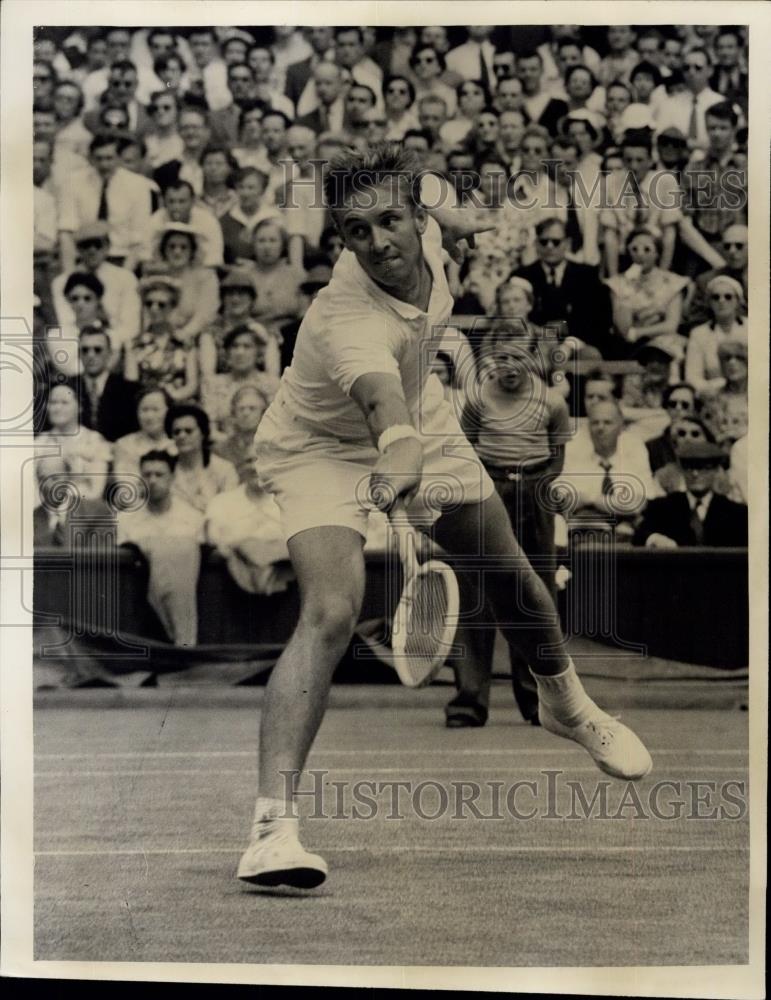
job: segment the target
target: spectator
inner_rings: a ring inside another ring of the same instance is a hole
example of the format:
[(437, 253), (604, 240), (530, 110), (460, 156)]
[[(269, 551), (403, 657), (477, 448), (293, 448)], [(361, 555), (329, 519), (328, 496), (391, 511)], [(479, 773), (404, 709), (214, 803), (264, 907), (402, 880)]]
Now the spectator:
[(72, 320), (60, 328), (52, 327), (46, 331), (47, 348), (49, 359), (55, 370), (67, 376), (73, 376), (81, 372), (77, 342), (82, 329), (106, 326), (107, 320), (103, 305), (104, 286), (94, 273), (75, 271), (70, 274), (63, 286), (63, 297), (70, 311)]
[(554, 177), (565, 205), (566, 213), (565, 224), (569, 247), (568, 256), (573, 262), (595, 266), (600, 264), (599, 233), (599, 199), (596, 192), (585, 190), (580, 172), (580, 148), (577, 140), (567, 137), (558, 136), (551, 144), (551, 156), (554, 163)]
[(696, 409), (696, 393), (692, 386), (683, 382), (675, 382), (666, 387), (663, 393), (663, 407), (669, 423), (660, 435), (645, 442), (649, 453), (651, 469), (655, 476), (660, 468), (675, 461), (676, 455), (673, 439), (674, 430), (682, 419), (695, 417)]
[(223, 60), (228, 68), (232, 65), (241, 64), (245, 64), (247, 60), (247, 53), (253, 37), (244, 33), (245, 37), (240, 34), (229, 34), (221, 38), (220, 50)]
[(524, 107), (524, 92), (522, 82), (517, 76), (499, 80), (493, 101), (493, 105), (500, 114), (510, 111), (522, 112), (526, 115), (525, 122), (530, 122)]
[(385, 138), (390, 141), (401, 141), (408, 130), (416, 128), (418, 124), (417, 119), (412, 109), (415, 102), (416, 94), (415, 89), (411, 81), (406, 76), (390, 76), (384, 81), (383, 90), (386, 116), (388, 124)]
[(274, 59), (274, 74), (275, 84), (280, 92), (284, 91), (288, 68), (296, 62), (307, 59), (313, 54), (313, 50), (300, 29), (287, 25), (275, 25), (273, 29), (273, 39), (270, 46)]
[(103, 438), (111, 442), (137, 429), (134, 404), (136, 386), (125, 379), (123, 375), (112, 370), (112, 352), (110, 335), (104, 325), (82, 328), (79, 339), (79, 354), (83, 373), (75, 378), (73, 384), (78, 397), (82, 423), (84, 427), (98, 431)]
[(58, 82), (55, 70), (50, 63), (36, 58), (33, 64), (33, 99), (39, 106), (51, 107), (54, 90)]
[(710, 280), (705, 288), (712, 317), (711, 321), (696, 327), (691, 331), (688, 341), (685, 363), (685, 378), (702, 394), (709, 395), (724, 388), (725, 380), (721, 374), (718, 353), (719, 344), (726, 341), (738, 341), (746, 345), (748, 341), (748, 321), (742, 313), (745, 302), (742, 286), (734, 279), (725, 275), (718, 275)]
[(440, 137), (447, 147), (455, 146), (464, 142), (472, 128), (477, 117), (485, 107), (490, 106), (490, 93), (481, 82), (474, 80), (464, 80), (456, 87), (458, 112), (454, 117), (443, 125), (440, 131)]
[(542, 86), (543, 62), (540, 54), (535, 51), (526, 51), (517, 56), (517, 74), (522, 83), (524, 92), (524, 107), (532, 124), (542, 126), (551, 137), (556, 134), (559, 121), (568, 113), (568, 107), (565, 101), (556, 99)]
[[(282, 112), (291, 119), (295, 117), (295, 109), (293, 103), (284, 94), (278, 83), (275, 67), (275, 57), (271, 48), (267, 47), (253, 46), (248, 52), (248, 65), (253, 75), (253, 81), (246, 95), (260, 102), (267, 108)], [(229, 79), (235, 84), (236, 73), (234, 69)], [(238, 103), (241, 98), (234, 89), (234, 100)]]
[(88, 545), (95, 539), (99, 539), (100, 548), (109, 544), (109, 536), (115, 536), (115, 514), (102, 498), (87, 498), (80, 494), (81, 482), (63, 457), (51, 455), (38, 459), (36, 464), (39, 504), (33, 509), (33, 542), (36, 550), (43, 547), (70, 548), (84, 542)]
[[(627, 271), (606, 280), (611, 291), (614, 329), (628, 346), (665, 334), (671, 336), (677, 333), (682, 316), (683, 296), (690, 284), (689, 279), (658, 266), (662, 251), (662, 239), (648, 229), (638, 228), (629, 233), (626, 242), (626, 250), (632, 262)], [(623, 355), (624, 351), (620, 349), (616, 353)]]
[(713, 434), (717, 442), (724, 450), (727, 455), (735, 441), (747, 434), (748, 402), (748, 379), (747, 346), (745, 342), (728, 340), (721, 343), (718, 348), (718, 357), (721, 373), (725, 383), (724, 387), (716, 393), (708, 395), (704, 401), (701, 413), (702, 418)]
[(687, 320), (690, 325), (697, 325), (709, 319), (710, 313), (706, 288), (710, 281), (718, 275), (726, 275), (737, 281), (742, 287), (746, 301), (748, 293), (748, 229), (746, 225), (731, 225), (723, 231), (720, 251), (725, 259), (725, 265), (705, 272), (697, 277), (695, 283), (695, 290), (687, 312)]
[(312, 82), (314, 69), (323, 62), (332, 62), (334, 54), (333, 44), (334, 38), (334, 28), (324, 25), (306, 28), (306, 37), (312, 50), (311, 54), (306, 58), (288, 65), (286, 71), (285, 93), (295, 107), (298, 118), (315, 110), (317, 98)]
[[(285, 223), (288, 235), (287, 255), (293, 266), (300, 270), (305, 253), (317, 248), (321, 233), (331, 220), (321, 195), (320, 186), (321, 175), (315, 162), (316, 148), (316, 137), (311, 130), (302, 126), (294, 126), (287, 132), (287, 145), (293, 162), (289, 173), (290, 179), (282, 199), (278, 203), (283, 207)], [(352, 88), (349, 92), (349, 97), (354, 90), (363, 88)], [(361, 125), (365, 125), (362, 118)]]
[(742, 160), (735, 156), (738, 115), (729, 101), (721, 101), (708, 108), (705, 115), (705, 124), (708, 140), (707, 150), (695, 150), (683, 174), (687, 210), (697, 230), (712, 244), (719, 244), (722, 232), (731, 224), (746, 225), (748, 208), (747, 172)]
[(298, 299), (299, 287), (305, 274), (290, 263), (287, 257), (288, 234), (279, 223), (271, 219), (266, 219), (256, 225), (253, 236), (254, 269), (253, 273), (257, 294), (255, 316), (276, 336), (280, 324), (297, 317), (299, 305)]
[(111, 446), (97, 431), (84, 427), (80, 420), (80, 406), (75, 388), (69, 383), (57, 383), (50, 388), (47, 404), (47, 429), (35, 437), (36, 450), (45, 455), (45, 446), (51, 445), (55, 446), (73, 478), (78, 492), (84, 498), (94, 500), (100, 498), (106, 485), (108, 468), (111, 458)]
[(282, 215), (275, 206), (267, 203), (264, 192), (268, 182), (268, 175), (255, 167), (244, 167), (235, 175), (235, 182), (237, 202), (220, 220), (225, 244), (225, 263), (234, 264), (251, 256), (251, 247), (256, 227), (265, 219), (271, 219), (279, 223)]
[(542, 59), (543, 69), (543, 84), (546, 89), (559, 92), (563, 80), (566, 64), (566, 45), (578, 63), (585, 64), (595, 75), (600, 67), (600, 58), (595, 49), (582, 43), (580, 25), (551, 25), (549, 29), (550, 39), (539, 46), (537, 50)]
[(678, 72), (682, 69), (683, 61), (683, 42), (678, 36), (670, 36), (665, 38), (662, 45), (661, 58), (661, 64), (666, 77)]
[(185, 71), (185, 65), (183, 59), (175, 52), (168, 55), (159, 57), (154, 60), (153, 70), (165, 89), (165, 93), (170, 94), (179, 99), (189, 90), (190, 82)]
[(634, 355), (643, 369), (642, 373), (631, 373), (624, 376), (621, 402), (623, 415), (629, 426), (645, 440), (657, 437), (667, 425), (668, 419), (664, 406), (668, 388), (678, 380), (684, 352), (681, 340), (678, 336), (665, 334), (652, 338), (641, 346)]
[(748, 478), (748, 434), (735, 441), (730, 453), (729, 478), (731, 489), (731, 499), (742, 504), (747, 504), (749, 499)]
[(198, 342), (200, 371), (202, 379), (206, 379), (215, 374), (226, 370), (225, 338), (234, 329), (251, 323), (258, 327), (258, 334), (266, 340), (270, 339), (266, 331), (253, 320), (252, 316), (257, 294), (252, 272), (241, 269), (231, 269), (220, 283), (220, 297), (221, 305), (220, 314), (209, 327), (202, 331)]
[(105, 37), (105, 58), (104, 62), (99, 58), (93, 59), (94, 53), (90, 51), (90, 56), (93, 60), (93, 68), (85, 77), (82, 82), (86, 111), (91, 110), (97, 106), (99, 97), (108, 87), (112, 65), (129, 61), (131, 42), (131, 31), (121, 27), (113, 27), (108, 30)]
[(221, 440), (230, 433), (229, 421), (233, 396), (238, 389), (247, 384), (255, 386), (262, 393), (264, 401), (263, 412), (272, 401), (278, 388), (278, 380), (275, 375), (268, 375), (265, 371), (265, 354), (270, 342), (269, 336), (259, 324), (251, 323), (237, 326), (226, 335), (224, 342), (226, 361), (226, 372), (209, 376), (203, 383), (201, 396), (203, 405), (212, 426), (213, 440)]
[(204, 151), (201, 160), (203, 176), (203, 192), (201, 200), (218, 219), (230, 211), (237, 201), (237, 197), (233, 187), (233, 176), (238, 167), (237, 162), (227, 148), (211, 146)]
[(420, 129), (428, 137), (428, 149), (440, 148), (443, 144), (442, 136), (446, 134), (445, 126), (448, 122), (447, 104), (441, 96), (429, 94), (418, 99), (415, 106), (417, 117), (416, 129)]
[[(714, 436), (701, 419), (695, 416), (682, 415), (675, 417), (668, 431), (668, 444), (672, 449), (671, 455), (662, 453), (658, 458), (667, 460), (656, 469), (654, 477), (665, 493), (680, 491), (684, 490), (684, 481), (681, 468), (677, 460), (681, 449), (695, 442), (715, 444)], [(729, 487), (721, 474), (715, 482), (721, 493), (727, 492)]]
[(659, 489), (652, 476), (647, 450), (643, 441), (636, 435), (623, 431), (623, 418), (618, 402), (597, 402), (588, 412), (589, 440), (577, 437), (566, 444), (564, 470), (555, 484), (556, 494), (567, 498), (565, 515), (570, 526), (588, 519), (592, 524), (616, 524), (616, 537), (631, 536), (631, 523), (650, 498), (659, 494)]
[(670, 127), (659, 133), (656, 140), (656, 148), (658, 160), (656, 166), (662, 169), (671, 171), (680, 183), (682, 179), (682, 175), (690, 157), (687, 140), (685, 136), (678, 129)]
[(533, 320), (541, 325), (565, 322), (568, 335), (588, 344), (595, 345), (605, 357), (609, 344), (610, 311), (607, 292), (600, 281), (597, 268), (567, 260), (569, 245), (565, 222), (558, 218), (546, 218), (535, 226), (537, 261), (519, 269), (516, 274), (530, 283), (534, 291)]
[(428, 96), (441, 97), (445, 104), (447, 111), (447, 117), (453, 117), (457, 107), (457, 99), (455, 90), (443, 82), (441, 78), (447, 67), (444, 56), (431, 46), (418, 43), (415, 48), (410, 58), (410, 65), (416, 81), (415, 92), (417, 100)]
[(115, 443), (113, 451), (113, 473), (116, 478), (141, 475), (140, 468), (140, 459), (148, 452), (154, 450), (166, 451), (171, 456), (176, 455), (176, 447), (170, 438), (166, 435), (164, 427), (165, 417), (170, 405), (170, 400), (163, 388), (149, 388), (140, 392), (136, 399), (136, 425), (138, 429), (119, 438)]
[(263, 141), (262, 130), (262, 121), (265, 111), (261, 105), (256, 103), (245, 105), (240, 112), (237, 143), (230, 149), (240, 168), (251, 166), (267, 172), (270, 168), (267, 158), (267, 152)]
[(231, 99), (228, 104), (209, 115), (209, 123), (211, 138), (214, 143), (229, 147), (238, 140), (240, 118), (244, 109), (249, 106), (254, 96), (254, 76), (250, 65), (243, 63), (233, 63), (227, 66), (227, 84)]
[(200, 544), (203, 540), (203, 516), (172, 491), (174, 460), (166, 451), (152, 449), (140, 459), (140, 472), (147, 489), (147, 503), (138, 510), (122, 511), (118, 516), (118, 543), (134, 545), (142, 552), (149, 564), (148, 601), (157, 614), (170, 640), (177, 646), (195, 646), (197, 639), (197, 615), (196, 592), (200, 566)]
[(363, 30), (359, 27), (349, 26), (335, 29), (335, 62), (349, 73), (351, 80), (358, 84), (369, 87), (375, 95), (376, 101), (380, 99), (383, 76), (382, 70), (376, 63), (365, 54)]
[(152, 215), (141, 254), (142, 261), (150, 261), (159, 256), (159, 247), (160, 241), (168, 227), (174, 224), (182, 224), (190, 227), (201, 237), (201, 265), (207, 267), (217, 267), (223, 264), (223, 231), (220, 223), (210, 208), (196, 202), (192, 186), (186, 180), (171, 181), (163, 193), (163, 206)]
[(164, 228), (159, 244), (159, 255), (165, 271), (179, 285), (179, 300), (171, 317), (177, 339), (186, 345), (194, 343), (201, 331), (215, 319), (219, 305), (218, 285), (214, 271), (198, 263), (200, 252), (200, 233), (191, 226), (184, 223), (170, 222)]
[(203, 172), (201, 164), (201, 157), (209, 142), (210, 134), (206, 112), (198, 108), (189, 106), (182, 109), (178, 118), (178, 130), (184, 146), (181, 156), (164, 162), (155, 170), (154, 178), (162, 190), (171, 184), (184, 180), (190, 184), (196, 197), (200, 197), (203, 192)]
[(117, 137), (106, 134), (95, 136), (90, 145), (90, 167), (82, 173), (77, 184), (69, 184), (67, 195), (60, 206), (60, 229), (62, 233), (62, 264), (64, 271), (74, 267), (75, 259), (74, 233), (86, 224), (101, 221), (108, 223), (110, 237), (111, 259), (113, 263), (122, 264), (126, 257), (136, 253), (142, 244), (152, 210), (152, 198), (144, 180), (120, 165)]
[(748, 107), (748, 74), (742, 67), (743, 41), (738, 30), (729, 26), (723, 26), (719, 29), (715, 42), (716, 65), (709, 83), (713, 90), (723, 96), (726, 100), (739, 105), (746, 119)]
[(170, 321), (178, 304), (180, 292), (177, 282), (164, 275), (156, 275), (143, 279), (141, 286), (143, 313), (142, 331), (126, 352), (124, 371), (127, 379), (138, 383), (142, 391), (152, 388), (162, 388), (174, 401), (188, 400), (198, 392), (198, 373), (195, 355), (191, 345), (186, 345), (177, 338), (174, 327)]
[(231, 576), (242, 589), (250, 593), (268, 595), (283, 591), (294, 577), (280, 523), (280, 511), (273, 497), (259, 488), (256, 464), (252, 461), (245, 464), (243, 481), (240, 485), (213, 498), (206, 511), (206, 532), (208, 540), (225, 559)]
[(607, 41), (609, 52), (602, 61), (598, 73), (598, 77), (605, 86), (620, 80), (628, 84), (631, 72), (639, 60), (639, 54), (634, 46), (636, 37), (634, 29), (630, 25), (619, 24), (609, 25), (607, 32)]
[(56, 138), (56, 145), (84, 158), (88, 157), (90, 143), (94, 135), (86, 126), (82, 117), (84, 99), (82, 91), (78, 84), (70, 80), (63, 80), (57, 84), (54, 90), (52, 104), (58, 123)]
[(319, 62), (312, 72), (311, 83), (314, 99), (314, 106), (312, 110), (297, 118), (297, 124), (311, 129), (317, 134), (327, 131), (339, 133), (343, 131), (345, 114), (345, 98), (346, 84), (341, 67), (331, 62)]
[(174, 470), (173, 493), (203, 515), (211, 499), (218, 494), (238, 486), (238, 476), (232, 464), (216, 455), (211, 454), (211, 446), (209, 437), (210, 425), (207, 414), (196, 405), (174, 405), (168, 412), (165, 419), (166, 434), (175, 442), (178, 458)]
[(188, 40), (195, 64), (193, 68), (194, 78), (198, 92), (204, 96), (209, 109), (215, 112), (229, 106), (231, 95), (228, 88), (227, 67), (218, 52), (214, 30), (207, 27), (196, 27), (189, 33)]
[[(101, 300), (102, 315), (97, 311), (89, 318), (84, 318), (83, 325), (91, 323), (95, 319), (103, 320), (109, 325), (112, 346), (116, 353), (115, 361), (119, 361), (121, 350), (139, 333), (140, 315), (140, 303), (137, 281), (134, 275), (124, 267), (118, 267), (107, 260), (109, 248), (109, 230), (106, 222), (98, 221), (81, 227), (74, 235), (73, 239), (79, 262), (79, 273), (92, 275), (99, 280), (102, 290), (96, 297)], [(76, 315), (65, 290), (68, 282), (74, 272), (64, 271), (52, 280), (51, 290), (57, 321), (66, 330), (77, 326)]]
[(626, 127), (623, 118), (625, 112), (633, 102), (634, 96), (629, 85), (620, 81), (615, 81), (606, 87), (606, 96), (604, 112), (606, 123), (603, 145), (621, 144)]
[(686, 84), (686, 91), (668, 96), (662, 101), (657, 124), (660, 130), (672, 127), (678, 128), (686, 137), (691, 149), (705, 149), (710, 145), (706, 125), (706, 111), (712, 106), (724, 100), (722, 95), (711, 89), (709, 82), (712, 71), (708, 54), (704, 49), (691, 49), (685, 56), (683, 68)]
[[(151, 129), (152, 123), (145, 107), (137, 100), (136, 95), (139, 80), (136, 66), (130, 60), (122, 59), (112, 63), (108, 70), (107, 86), (99, 98), (103, 108), (112, 108), (124, 110), (127, 116), (127, 122), (124, 127), (133, 134), (142, 135)], [(95, 106), (84, 115), (84, 123), (87, 129), (93, 133), (100, 132), (99, 117), (99, 106)]]
[(723, 458), (720, 448), (715, 444), (695, 442), (681, 448), (678, 458), (685, 482), (685, 489), (651, 501), (634, 536), (634, 544), (669, 549), (684, 546), (747, 546), (747, 506), (738, 504), (715, 492), (715, 480)]
[(520, 146), (526, 127), (526, 116), (523, 110), (508, 110), (500, 113), (498, 119), (500, 140), (499, 145), (501, 154), (507, 166), (509, 176), (514, 176), (519, 170), (521, 166)]
[(564, 93), (563, 98), (566, 102), (569, 114), (579, 111), (588, 110), (600, 115), (604, 111), (606, 98), (605, 91), (598, 83), (591, 71), (585, 66), (578, 64), (567, 69), (565, 73)]
[(234, 391), (231, 399), (230, 422), (230, 430), (228, 436), (214, 445), (213, 449), (216, 454), (230, 462), (236, 468), (241, 482), (245, 482), (248, 476), (248, 472), (254, 463), (253, 445), (254, 436), (267, 404), (265, 397), (256, 385), (245, 384)]
[(630, 83), (634, 92), (636, 103), (650, 107), (654, 122), (658, 115), (662, 100), (666, 99), (666, 91), (662, 84), (662, 78), (659, 68), (654, 64), (642, 59), (633, 69), (630, 76)]

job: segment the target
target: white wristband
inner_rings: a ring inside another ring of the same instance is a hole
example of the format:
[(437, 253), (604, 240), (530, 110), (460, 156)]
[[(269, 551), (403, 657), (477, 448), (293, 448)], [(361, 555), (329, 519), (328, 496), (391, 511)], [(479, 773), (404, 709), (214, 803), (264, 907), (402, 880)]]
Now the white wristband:
[(378, 440), (377, 445), (378, 450), (382, 455), (389, 446), (398, 441), (403, 439), (412, 438), (419, 440), (419, 435), (413, 426), (405, 424), (401, 425), (394, 425), (383, 431)]

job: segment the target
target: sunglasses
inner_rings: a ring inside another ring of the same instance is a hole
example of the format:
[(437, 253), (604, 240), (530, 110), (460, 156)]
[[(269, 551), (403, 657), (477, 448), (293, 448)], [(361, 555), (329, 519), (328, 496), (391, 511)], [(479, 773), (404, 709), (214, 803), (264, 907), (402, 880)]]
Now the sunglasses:
[(101, 249), (104, 245), (104, 243), (101, 239), (93, 239), (83, 240), (77, 244), (77, 247), (82, 250), (97, 249)]
[(526, 153), (530, 153), (535, 155), (544, 156), (546, 155), (546, 151), (545, 147), (539, 147), (524, 145), (521, 150)]
[(167, 300), (147, 299), (144, 303), (147, 308), (171, 308), (171, 302)]
[(666, 403), (666, 408), (673, 409), (677, 409), (690, 410), (692, 406), (691, 402), (687, 400), (676, 400), (672, 399)]
[(87, 295), (70, 295), (69, 300), (71, 303), (84, 302), (86, 303), (95, 301), (95, 297)]
[(173, 427), (171, 431), (171, 436), (174, 437), (182, 435), (191, 435), (196, 433), (196, 431), (200, 429), (197, 426), (193, 428), (183, 427)]
[(701, 431), (695, 428), (689, 430), (684, 428), (676, 430), (675, 435), (678, 439), (683, 440), (687, 439), (697, 441), (701, 441), (705, 440)]
[(171, 104), (159, 104), (155, 105), (149, 105), (149, 111), (154, 114), (160, 111), (167, 111), (175, 109), (175, 105)]
[(544, 237), (542, 238), (538, 238), (538, 244), (543, 247), (549, 247), (547, 246), (557, 247), (564, 241), (565, 237), (555, 238)]
[(722, 245), (725, 250), (729, 250), (733, 249), (737, 250), (744, 249), (747, 244), (743, 242), (724, 242)]
[(385, 119), (379, 119), (369, 120), (366, 124), (369, 126), (373, 125), (380, 126), (386, 126), (387, 122)]
[(244, 82), (248, 83), (252, 82), (252, 77), (243, 74), (239, 75), (230, 75), (230, 82)]
[(718, 301), (722, 300), (727, 301), (735, 301), (736, 296), (732, 293), (714, 293), (710, 294), (710, 301)]
[(52, 76), (46, 74), (42, 75), (33, 75), (33, 82), (51, 82), (53, 78)]
[(705, 64), (684, 63), (684, 70), (689, 71), (701, 71), (707, 68)]
[(424, 57), (419, 57), (415, 59), (416, 64), (432, 64), (437, 62), (437, 61), (435, 56), (428, 56)]
[(109, 82), (112, 89), (127, 89), (125, 90), (133, 89), (136, 85), (136, 80), (113, 80)]
[(509, 72), (509, 66), (506, 64), (494, 64), (493, 68), (495, 74), (498, 75), (505, 74)]
[(99, 355), (104, 353), (105, 348), (102, 346), (80, 346), (80, 354), (92, 354)]

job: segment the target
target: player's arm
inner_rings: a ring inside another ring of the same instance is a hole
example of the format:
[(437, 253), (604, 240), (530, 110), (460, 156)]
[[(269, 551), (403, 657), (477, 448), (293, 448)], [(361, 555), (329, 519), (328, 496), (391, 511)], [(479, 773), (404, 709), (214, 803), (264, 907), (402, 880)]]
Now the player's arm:
[[(373, 500), (380, 509), (388, 511), (399, 496), (408, 504), (420, 488), (423, 460), (423, 449), (405, 400), (401, 379), (393, 374), (371, 373), (357, 377), (349, 393), (364, 413), (374, 445), (381, 451), (381, 455), (371, 475), (370, 490)], [(390, 428), (394, 440), (389, 443), (386, 433)]]
[(464, 255), (464, 244), (473, 249), (475, 234), (492, 230), (501, 224), (501, 210), (467, 205), (459, 205), (455, 191), (446, 179), (434, 174), (428, 174), (423, 177), (421, 185), (421, 200), (426, 211), (439, 225), (442, 233), (442, 244), (455, 262), (460, 264)]

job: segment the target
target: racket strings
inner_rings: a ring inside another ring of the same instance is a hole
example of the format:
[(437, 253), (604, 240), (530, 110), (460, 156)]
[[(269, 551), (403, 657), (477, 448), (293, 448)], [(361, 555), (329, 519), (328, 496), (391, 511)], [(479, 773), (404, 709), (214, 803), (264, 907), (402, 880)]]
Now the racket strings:
[(446, 652), (443, 647), (443, 639), (449, 603), (446, 581), (441, 573), (429, 571), (422, 573), (415, 579), (411, 605), (404, 624), (406, 630), (404, 651), (406, 656), (422, 661), (432, 661), (438, 656)]

